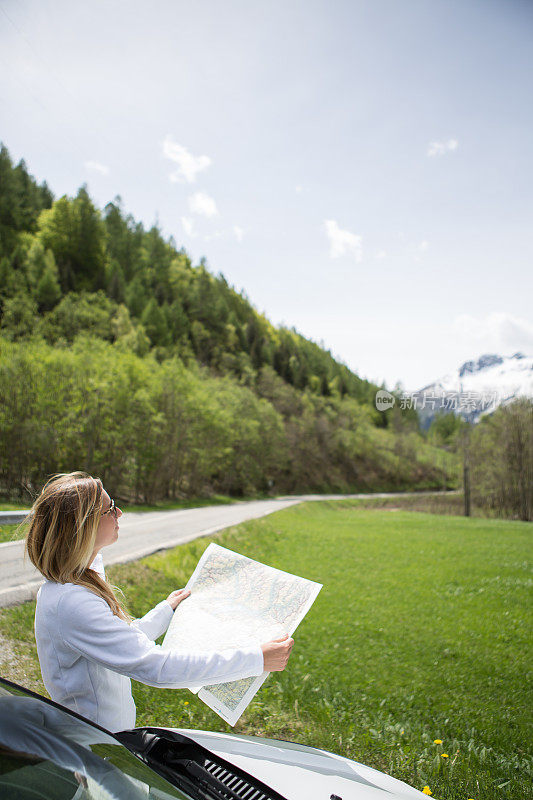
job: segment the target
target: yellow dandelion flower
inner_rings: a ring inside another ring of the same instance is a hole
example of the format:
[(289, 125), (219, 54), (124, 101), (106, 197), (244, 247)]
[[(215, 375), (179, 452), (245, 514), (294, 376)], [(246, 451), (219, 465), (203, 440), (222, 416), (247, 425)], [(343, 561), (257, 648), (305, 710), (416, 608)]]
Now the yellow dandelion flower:
[(441, 739), (435, 739), (433, 744), (440, 745), (443, 743)]
[(184, 704), (185, 705), (189, 705), (189, 701), (185, 701)]
[(447, 758), (449, 757), (447, 753), (442, 753), (441, 756), (443, 758)]
[(425, 786), (422, 791), (423, 794), (428, 795), (432, 795), (432, 791), (430, 790), (429, 786)]

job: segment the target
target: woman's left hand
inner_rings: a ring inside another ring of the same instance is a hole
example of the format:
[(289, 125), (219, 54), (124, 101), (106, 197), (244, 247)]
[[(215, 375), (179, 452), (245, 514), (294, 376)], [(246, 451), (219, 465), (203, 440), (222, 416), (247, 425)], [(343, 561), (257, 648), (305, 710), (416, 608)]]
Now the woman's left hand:
[(172, 592), (167, 598), (167, 600), (171, 606), (174, 611), (180, 602), (190, 595), (190, 590), (186, 589), (182, 589)]

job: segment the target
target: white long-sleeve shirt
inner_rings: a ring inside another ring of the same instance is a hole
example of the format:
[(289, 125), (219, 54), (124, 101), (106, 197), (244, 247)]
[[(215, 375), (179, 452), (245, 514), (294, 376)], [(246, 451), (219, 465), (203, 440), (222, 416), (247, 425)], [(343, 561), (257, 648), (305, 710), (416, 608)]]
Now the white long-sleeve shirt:
[[(131, 691), (131, 678), (151, 686), (170, 688), (182, 688), (192, 685), (209, 685), (263, 674), (263, 655), (260, 646), (201, 654), (164, 650), (153, 641), (165, 632), (172, 618), (173, 610), (165, 599), (142, 618), (130, 624), (114, 615), (106, 602), (89, 589), (70, 583), (61, 584), (46, 580), (38, 592), (35, 619), (35, 636), (43, 681), (51, 698), (113, 732), (135, 727), (136, 710)], [(103, 575), (101, 556), (97, 556), (91, 567)]]

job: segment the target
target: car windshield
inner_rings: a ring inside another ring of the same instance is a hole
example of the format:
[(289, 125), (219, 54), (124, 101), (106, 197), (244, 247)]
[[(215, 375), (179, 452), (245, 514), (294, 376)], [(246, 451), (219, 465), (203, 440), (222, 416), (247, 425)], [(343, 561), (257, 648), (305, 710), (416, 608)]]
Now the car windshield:
[(103, 800), (139, 800), (148, 798), (188, 800), (192, 795), (185, 794), (143, 763), (109, 733), (8, 682), (0, 681), (0, 795), (3, 800), (61, 800), (69, 798)]
[(179, 732), (158, 728), (141, 728), (113, 734), (54, 703), (0, 678), (0, 797), (4, 800), (59, 800), (74, 798), (78, 800), (145, 800), (149, 798), (191, 800), (284, 800), (283, 796), (237, 766)]

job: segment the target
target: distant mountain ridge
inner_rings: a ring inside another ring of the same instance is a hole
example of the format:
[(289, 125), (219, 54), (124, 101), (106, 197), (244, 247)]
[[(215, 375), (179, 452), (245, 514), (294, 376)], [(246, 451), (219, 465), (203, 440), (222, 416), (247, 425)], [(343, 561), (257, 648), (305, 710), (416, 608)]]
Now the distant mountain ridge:
[(471, 422), (476, 422), (485, 414), (489, 414), (502, 405), (506, 405), (521, 396), (533, 398), (533, 357), (517, 352), (510, 356), (503, 356), (496, 354), (483, 354), (476, 360), (465, 361), (455, 372), (447, 374), (411, 394), (418, 410), (423, 428), (428, 428), (434, 416), (440, 411), (453, 411)]

